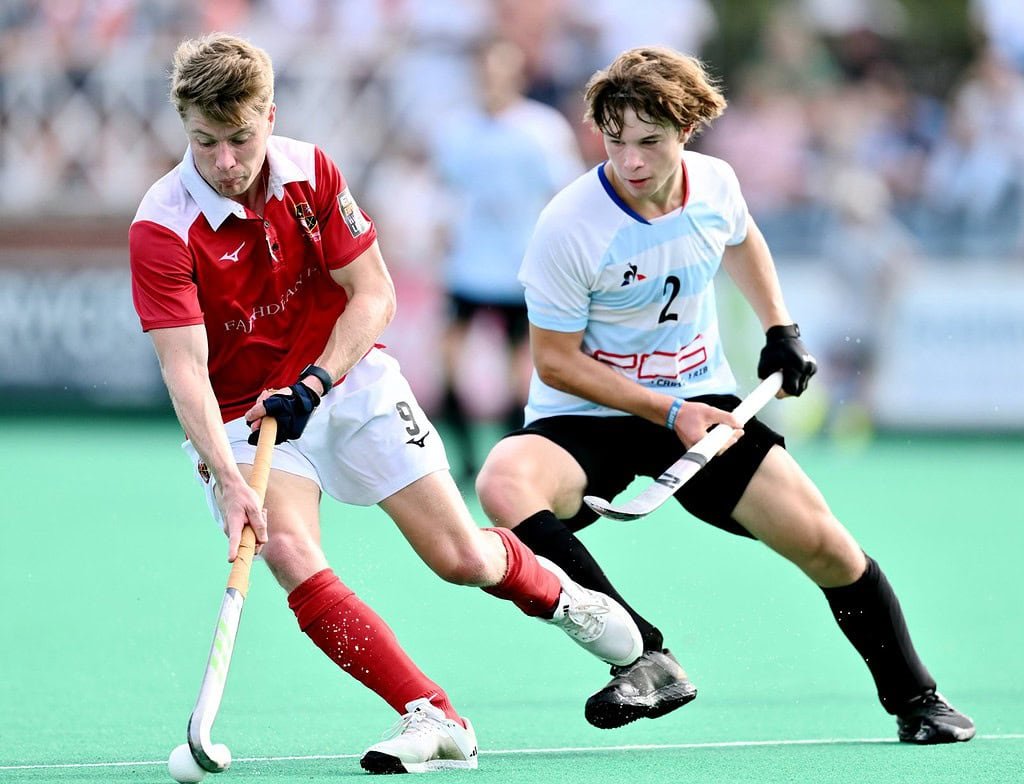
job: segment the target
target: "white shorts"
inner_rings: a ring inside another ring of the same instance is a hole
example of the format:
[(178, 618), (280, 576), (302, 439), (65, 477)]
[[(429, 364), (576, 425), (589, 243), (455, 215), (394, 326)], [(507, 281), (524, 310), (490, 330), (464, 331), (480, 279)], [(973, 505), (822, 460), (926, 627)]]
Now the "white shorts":
[[(312, 415), (301, 437), (276, 445), (271, 467), (313, 480), (327, 494), (344, 503), (365, 506), (374, 505), (427, 474), (450, 469), (444, 447), (436, 430), (418, 404), (395, 359), (374, 348), (351, 370), (343, 382), (332, 389)], [(243, 416), (224, 424), (236, 463), (252, 465), (256, 448), (248, 443), (250, 430)], [(224, 525), (214, 495), (214, 481), (189, 440), (182, 445), (190, 461), (197, 480), (203, 485), (211, 512), (218, 523)]]

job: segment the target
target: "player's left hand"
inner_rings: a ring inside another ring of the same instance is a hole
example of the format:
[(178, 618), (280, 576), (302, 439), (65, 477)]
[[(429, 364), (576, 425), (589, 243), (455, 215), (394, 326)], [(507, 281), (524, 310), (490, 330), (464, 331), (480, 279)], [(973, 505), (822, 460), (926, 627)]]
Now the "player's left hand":
[(246, 413), (245, 418), (253, 429), (248, 439), (249, 444), (256, 445), (258, 438), (259, 424), (264, 416), (271, 416), (277, 420), (278, 428), (275, 444), (279, 444), (285, 441), (297, 439), (302, 435), (312, 413), (321, 401), (320, 396), (300, 381), (290, 387), (277, 390), (269, 390), (262, 393), (256, 404)]
[(817, 363), (800, 339), (800, 331), (797, 324), (771, 326), (766, 333), (766, 343), (761, 352), (757, 372), (759, 378), (764, 379), (776, 370), (781, 370), (783, 374), (782, 390), (788, 395), (799, 396), (805, 391), (809, 380), (817, 371)]

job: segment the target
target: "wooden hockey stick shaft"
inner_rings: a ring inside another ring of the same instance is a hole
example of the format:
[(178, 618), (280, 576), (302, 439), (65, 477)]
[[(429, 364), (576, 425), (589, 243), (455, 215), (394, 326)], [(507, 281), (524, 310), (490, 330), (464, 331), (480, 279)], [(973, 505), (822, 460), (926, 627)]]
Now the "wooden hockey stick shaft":
[[(262, 420), (258, 442), (251, 473), (248, 482), (258, 496), (261, 507), (264, 501), (271, 466), (273, 449), (277, 431), (277, 422), (273, 418), (267, 417)], [(242, 531), (237, 557), (232, 565), (227, 584), (227, 588), (236, 588), (243, 598), (247, 595), (250, 571), (255, 552), (256, 536), (251, 526), (245, 525)]]
[[(214, 637), (199, 694), (188, 724), (188, 744), (193, 756), (200, 767), (209, 772), (221, 772), (231, 765), (231, 751), (222, 744), (214, 744), (211, 739), (211, 730), (220, 707), (238, 629), (242, 607), (248, 590), (252, 563), (255, 555), (256, 536), (250, 525), (244, 525), (237, 555), (232, 565), (217, 621)], [(273, 418), (265, 417), (262, 421), (249, 484), (257, 494), (261, 509), (265, 498), (278, 423)]]

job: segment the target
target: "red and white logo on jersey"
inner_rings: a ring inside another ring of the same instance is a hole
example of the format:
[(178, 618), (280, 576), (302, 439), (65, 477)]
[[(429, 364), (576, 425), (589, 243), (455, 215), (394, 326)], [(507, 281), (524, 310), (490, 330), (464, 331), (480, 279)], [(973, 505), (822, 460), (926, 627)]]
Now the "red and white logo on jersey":
[(674, 351), (655, 351), (647, 353), (631, 354), (613, 353), (598, 349), (591, 355), (596, 359), (617, 369), (623, 374), (641, 381), (664, 379), (676, 380), (707, 364), (708, 352), (703, 335), (699, 334), (691, 343)]

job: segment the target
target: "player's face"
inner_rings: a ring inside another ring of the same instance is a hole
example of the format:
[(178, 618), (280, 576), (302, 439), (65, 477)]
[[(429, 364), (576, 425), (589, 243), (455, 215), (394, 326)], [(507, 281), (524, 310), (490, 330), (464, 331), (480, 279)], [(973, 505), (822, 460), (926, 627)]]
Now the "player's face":
[[(682, 198), (681, 149), (685, 136), (672, 126), (657, 125), (642, 121), (632, 109), (624, 111), (621, 133), (617, 136), (602, 134), (612, 173), (613, 184), (619, 194), (630, 206), (669, 210), (679, 206)], [(639, 209), (640, 214), (650, 210)]]
[(275, 110), (273, 105), (265, 115), (252, 111), (242, 126), (228, 125), (212, 121), (193, 107), (186, 112), (184, 125), (196, 166), (203, 179), (221, 195), (244, 204), (252, 204), (256, 197), (262, 197), (258, 180), (265, 159), (268, 139), (273, 130)]

